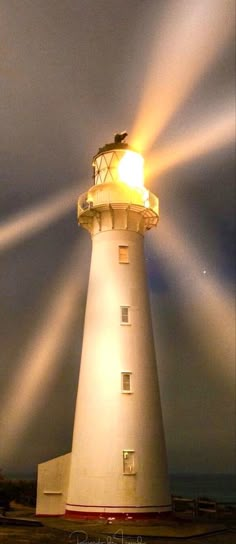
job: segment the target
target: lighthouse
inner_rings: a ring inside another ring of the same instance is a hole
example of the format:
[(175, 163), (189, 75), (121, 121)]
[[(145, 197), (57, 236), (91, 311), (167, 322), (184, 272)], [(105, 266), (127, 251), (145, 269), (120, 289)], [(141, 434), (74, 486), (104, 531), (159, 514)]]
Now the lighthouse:
[(140, 518), (165, 514), (171, 511), (165, 443), (161, 407), (144, 253), (144, 239), (146, 232), (157, 225), (159, 217), (159, 200), (144, 186), (144, 161), (141, 155), (131, 148), (125, 141), (127, 133), (115, 134), (114, 142), (105, 145), (99, 149), (93, 160), (93, 184), (78, 200), (78, 224), (87, 230), (92, 240), (92, 253), (86, 307), (79, 381), (74, 423), (72, 453), (39, 465), (37, 514), (53, 514), (58, 513), (81, 518), (124, 517)]

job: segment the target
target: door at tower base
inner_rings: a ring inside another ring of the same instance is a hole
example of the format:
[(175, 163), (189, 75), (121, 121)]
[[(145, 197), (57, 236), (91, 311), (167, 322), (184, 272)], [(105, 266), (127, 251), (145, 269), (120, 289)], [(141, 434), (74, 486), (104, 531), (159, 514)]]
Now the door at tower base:
[(65, 514), (65, 506), (67, 495), (71, 454), (70, 453), (58, 457), (38, 465), (37, 494), (36, 515), (41, 516), (60, 516)]

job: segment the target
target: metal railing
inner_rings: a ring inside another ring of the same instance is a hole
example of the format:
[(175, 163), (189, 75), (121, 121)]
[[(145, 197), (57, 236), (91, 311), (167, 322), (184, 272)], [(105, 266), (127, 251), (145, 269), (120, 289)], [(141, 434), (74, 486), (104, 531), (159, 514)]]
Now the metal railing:
[[(105, 204), (109, 205), (116, 204), (121, 204), (125, 203), (128, 205), (132, 205), (142, 206), (153, 211), (157, 216), (159, 213), (159, 201), (157, 197), (153, 194), (147, 191), (136, 190), (132, 188), (125, 188), (124, 195), (116, 190), (112, 191), (112, 189), (106, 189), (104, 186), (104, 191), (92, 191), (86, 192), (81, 195), (78, 200), (78, 212), (79, 214), (98, 206)], [(145, 200), (145, 195), (147, 196)]]

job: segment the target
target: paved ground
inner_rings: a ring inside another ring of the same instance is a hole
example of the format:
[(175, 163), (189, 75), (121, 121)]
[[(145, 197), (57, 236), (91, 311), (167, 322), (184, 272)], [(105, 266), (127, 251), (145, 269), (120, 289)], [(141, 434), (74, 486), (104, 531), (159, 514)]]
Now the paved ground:
[(206, 535), (199, 537), (184, 538), (154, 537), (150, 539), (150, 537), (134, 538), (124, 537), (120, 536), (119, 541), (116, 536), (113, 541), (112, 536), (94, 534), (89, 537), (82, 534), (67, 532), (60, 529), (52, 528), (43, 526), (34, 528), (30, 527), (0, 527), (0, 540), (1, 544), (76, 544), (86, 540), (87, 544), (98, 542), (106, 544), (110, 544), (120, 542), (124, 544), (129, 543), (150, 544), (161, 543), (172, 544), (177, 541), (180, 544), (235, 544), (236, 540), (236, 527), (235, 531), (229, 530), (216, 534)]
[[(193, 521), (175, 520), (171, 522), (163, 524), (157, 524), (153, 522), (113, 522), (109, 524), (104, 520), (97, 522), (82, 522), (60, 519), (62, 518), (39, 518), (43, 526), (35, 527), (13, 526), (0, 524), (0, 544), (95, 544), (96, 541), (100, 544), (152, 544), (159, 543), (172, 544), (177, 541), (180, 544), (236, 544), (236, 520), (225, 520), (218, 522), (214, 520), (210, 521)], [(10, 513), (10, 517), (19, 516), (30, 519), (34, 518), (34, 511), (31, 509), (19, 508), (19, 505), (15, 510)]]

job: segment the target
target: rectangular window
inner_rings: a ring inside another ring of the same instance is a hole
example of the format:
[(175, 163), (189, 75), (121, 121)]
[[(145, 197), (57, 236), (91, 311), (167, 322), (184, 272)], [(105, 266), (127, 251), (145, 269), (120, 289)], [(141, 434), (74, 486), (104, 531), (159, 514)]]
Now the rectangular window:
[(123, 450), (123, 474), (129, 475), (134, 474), (136, 473), (135, 466), (135, 454), (134, 450)]
[(131, 372), (122, 372), (121, 375), (121, 389), (123, 393), (130, 393), (131, 391)]
[(121, 309), (121, 323), (124, 324), (129, 324), (130, 320), (129, 322), (129, 307), (127, 306), (122, 306)]
[(119, 263), (127, 263), (129, 262), (128, 247), (129, 246), (119, 246)]

